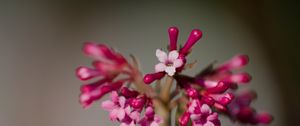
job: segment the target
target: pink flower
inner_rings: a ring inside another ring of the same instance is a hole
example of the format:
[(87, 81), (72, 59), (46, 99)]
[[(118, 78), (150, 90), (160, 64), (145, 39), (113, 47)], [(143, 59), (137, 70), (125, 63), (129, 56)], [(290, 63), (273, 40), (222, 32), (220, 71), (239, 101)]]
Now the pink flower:
[(212, 112), (211, 108), (206, 104), (202, 104), (197, 100), (192, 100), (192, 101), (188, 109), (189, 113), (191, 113), (190, 117), (192, 121), (193, 126), (220, 126), (220, 122), (218, 118), (218, 114), (216, 112)]
[[(117, 92), (115, 91), (114, 90), (111, 94), (111, 100), (107, 100), (103, 102), (102, 103), (102, 108), (110, 112), (110, 119), (113, 121), (120, 120), (118, 121), (124, 122), (120, 125), (126, 125), (131, 126), (132, 121), (135, 125), (135, 122), (139, 120), (140, 116), (140, 113), (136, 111), (133, 110), (130, 105), (126, 103), (127, 101), (127, 99), (123, 96), (118, 96)], [(131, 122), (128, 124), (126, 123)]]
[(183, 60), (178, 58), (179, 57), (179, 53), (175, 50), (171, 51), (168, 55), (163, 51), (159, 49), (156, 50), (156, 55), (158, 59), (161, 62), (159, 63), (155, 66), (155, 71), (158, 72), (163, 72), (163, 71), (167, 73), (169, 76), (173, 76), (175, 74), (176, 70), (176, 68), (178, 68), (182, 66), (183, 64)]
[(145, 115), (144, 118), (141, 119), (139, 123), (141, 126), (158, 126), (163, 122), (162, 118), (156, 115), (155, 114), (152, 106), (148, 106), (145, 111)]
[(111, 100), (109, 100), (102, 102), (102, 108), (108, 111), (110, 111), (110, 119), (113, 120), (120, 119), (118, 120), (123, 120), (125, 116), (125, 111), (129, 111), (126, 109), (130, 109), (131, 108), (125, 107), (125, 103), (126, 101), (125, 97), (122, 96), (118, 97), (117, 91), (116, 93), (115, 91), (111, 93)]

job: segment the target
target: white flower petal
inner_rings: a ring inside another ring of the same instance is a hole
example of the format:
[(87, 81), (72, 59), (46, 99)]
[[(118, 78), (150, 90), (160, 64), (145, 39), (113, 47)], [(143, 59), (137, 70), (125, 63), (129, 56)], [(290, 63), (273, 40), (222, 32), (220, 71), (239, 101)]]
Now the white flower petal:
[(119, 120), (123, 120), (125, 116), (125, 110), (121, 108), (119, 109), (118, 110), (117, 116)]
[(159, 63), (155, 65), (155, 72), (160, 72), (165, 71), (166, 67), (167, 66), (163, 63)]
[(204, 115), (204, 113), (209, 114), (212, 112), (212, 111), (208, 105), (207, 104), (203, 104), (201, 107), (201, 111)]
[(165, 71), (169, 76), (173, 76), (175, 73), (176, 72), (175, 67), (171, 66), (167, 66), (165, 70)]
[(172, 62), (176, 60), (178, 58), (179, 54), (176, 50), (172, 50), (174, 51), (169, 52), (168, 59), (171, 63)]
[(214, 113), (208, 116), (207, 119), (208, 121), (212, 121), (218, 119), (218, 114), (214, 112)]
[(202, 126), (214, 126), (214, 124), (212, 122), (208, 121)]
[(125, 107), (125, 103), (126, 101), (125, 97), (121, 96), (120, 98), (119, 96), (119, 103), (122, 109), (123, 108)]
[(173, 62), (173, 66), (176, 68), (180, 67), (184, 64), (183, 63), (182, 59), (175, 59)]
[(167, 54), (163, 51), (159, 49), (156, 50), (156, 55), (159, 61), (163, 63), (165, 63), (166, 62), (168, 58)]
[(110, 119), (112, 120), (116, 120), (117, 118), (118, 112), (118, 108), (114, 109), (110, 112)]

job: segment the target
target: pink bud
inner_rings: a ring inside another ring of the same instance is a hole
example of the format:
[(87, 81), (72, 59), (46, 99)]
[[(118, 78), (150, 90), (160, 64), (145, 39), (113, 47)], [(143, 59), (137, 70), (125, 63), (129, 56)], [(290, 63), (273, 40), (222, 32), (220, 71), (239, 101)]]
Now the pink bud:
[(183, 113), (183, 114), (178, 120), (178, 121), (180, 125), (181, 126), (187, 126), (188, 123), (190, 119), (190, 113), (187, 112)]
[(196, 89), (195, 91), (195, 89), (190, 87), (191, 88), (187, 88), (186, 91), (186, 95), (189, 97), (193, 98), (197, 98), (198, 97), (198, 93)]
[(101, 57), (103, 56), (103, 52), (98, 46), (98, 45), (92, 42), (86, 42), (85, 44), (84, 42), (83, 51), (84, 53), (89, 56), (94, 57)]
[(121, 66), (118, 65), (105, 62), (98, 61), (94, 61), (93, 64), (93, 66), (106, 75), (108, 75), (108, 74), (116, 72), (121, 70)]
[(187, 55), (191, 48), (202, 36), (202, 31), (201, 31), (198, 29), (194, 29), (190, 34), (189, 38), (188, 39), (183, 47), (182, 49), (181, 47), (180, 54)]
[(171, 27), (168, 29), (170, 42), (169, 47), (169, 51), (176, 50), (177, 49), (177, 45), (178, 33), (179, 32), (177, 28), (175, 27)]
[(225, 71), (229, 70), (242, 68), (243, 66), (247, 65), (249, 61), (249, 57), (246, 55), (237, 55), (232, 58), (232, 59), (221, 65), (217, 68), (217, 71)]
[(222, 81), (230, 83), (246, 83), (250, 82), (251, 78), (251, 76), (247, 73), (240, 73), (236, 74), (233, 74), (229, 76), (228, 76), (223, 80)]
[(76, 73), (77, 77), (81, 80), (87, 80), (95, 77), (101, 75), (101, 72), (95, 69), (90, 68), (82, 66), (81, 66), (76, 69)]
[(215, 103), (214, 99), (210, 97), (204, 96), (201, 98), (201, 102), (203, 102), (208, 105), (211, 106)]
[(215, 108), (219, 111), (224, 112), (228, 112), (227, 106), (226, 108), (224, 105), (223, 105), (216, 102), (215, 101), (214, 108)]
[(130, 90), (126, 87), (123, 87), (121, 90), (121, 95), (127, 98), (130, 98), (138, 96), (139, 92)]
[(95, 82), (88, 84), (82, 85), (80, 91), (81, 89), (82, 94), (84, 92), (89, 92), (95, 89), (101, 85), (102, 85), (109, 81), (109, 79), (102, 79), (100, 80), (99, 80)]
[(222, 93), (226, 91), (229, 87), (229, 84), (225, 83), (220, 81), (219, 83), (218, 81), (216, 86), (211, 88), (207, 88), (207, 92), (214, 93)]
[(96, 44), (92, 42), (87, 42), (84, 44), (83, 51), (84, 53), (89, 56), (98, 60), (102, 60), (104, 61), (111, 60), (120, 64), (122, 64), (126, 62), (126, 59), (121, 55), (115, 52), (111, 49), (105, 45), (103, 44)]
[(227, 105), (228, 104), (233, 100), (234, 96), (232, 93), (227, 93), (225, 94), (210, 94), (209, 96), (211, 97), (217, 102), (222, 105)]
[(165, 74), (164, 72), (157, 72), (159, 73), (155, 73), (147, 74), (145, 75), (143, 80), (144, 80), (145, 83), (148, 84), (152, 83), (153, 81), (161, 79)]
[(244, 107), (242, 108), (241, 108), (237, 115), (236, 114), (238, 120), (241, 122), (246, 123), (251, 122), (253, 121), (254, 113), (255, 115), (255, 110), (250, 107)]
[(141, 109), (144, 105), (146, 101), (144, 100), (146, 99), (140, 98), (136, 98), (132, 99), (132, 101), (130, 103), (131, 106), (136, 109)]
[(90, 106), (91, 103), (99, 99), (104, 95), (114, 90), (116, 90), (120, 88), (122, 86), (123, 82), (115, 82), (115, 83), (107, 85), (100, 87), (95, 88), (95, 89), (88, 92), (83, 92), (80, 96), (80, 101), (81, 105), (85, 108), (89, 106)]
[(269, 115), (271, 114), (264, 112), (260, 112), (262, 113), (258, 113), (256, 116), (256, 120), (260, 123), (265, 124), (270, 124), (271, 123), (273, 119), (272, 115)]

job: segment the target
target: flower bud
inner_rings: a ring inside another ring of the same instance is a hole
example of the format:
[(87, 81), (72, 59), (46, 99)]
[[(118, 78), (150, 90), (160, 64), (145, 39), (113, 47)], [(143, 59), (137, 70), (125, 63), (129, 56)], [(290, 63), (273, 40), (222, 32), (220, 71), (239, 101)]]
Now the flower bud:
[(177, 28), (175, 27), (170, 27), (168, 30), (169, 36), (169, 40), (170, 42), (169, 47), (169, 51), (176, 50), (177, 49), (177, 45), (178, 33), (179, 32)]
[(202, 37), (202, 31), (201, 31), (198, 29), (194, 29), (190, 34), (188, 39), (183, 47), (181, 48), (180, 53), (180, 54), (184, 54), (184, 55), (188, 54), (188, 53), (193, 45)]

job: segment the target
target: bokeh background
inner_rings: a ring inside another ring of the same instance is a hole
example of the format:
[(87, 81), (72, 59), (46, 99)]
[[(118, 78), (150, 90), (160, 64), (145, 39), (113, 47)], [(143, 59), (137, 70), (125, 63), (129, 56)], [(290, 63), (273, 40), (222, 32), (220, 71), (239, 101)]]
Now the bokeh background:
[[(193, 28), (199, 28), (204, 32), (204, 36), (196, 46), (189, 57), (190, 61), (198, 60), (198, 66), (186, 74), (193, 74), (215, 60), (222, 62), (238, 53), (249, 54), (251, 63), (244, 69), (252, 74), (253, 80), (249, 86), (242, 87), (253, 89), (258, 92), (259, 98), (253, 105), (259, 110), (266, 110), (274, 115), (275, 119), (271, 126), (298, 125), (300, 100), (299, 89), (299, 28), (299, 8), (296, 3), (289, 1), (256, 0), (246, 1), (231, 0), (227, 1), (134, 1), (6, 1), (0, 0), (0, 7), (0, 126), (101, 126), (118, 125), (110, 122), (106, 112), (101, 109), (97, 103), (89, 110), (83, 110), (78, 102), (79, 89), (81, 82), (75, 78), (74, 69), (80, 65), (89, 65), (91, 60), (81, 53), (82, 42), (92, 40), (110, 45), (126, 55), (133, 54), (139, 58), (145, 73), (153, 71), (153, 66), (157, 61), (155, 54), (155, 49), (166, 47), (168, 40), (167, 28), (171, 26), (176, 26), (180, 28), (179, 42), (184, 43)], [(232, 126), (231, 121), (222, 117), (223, 125)]]

